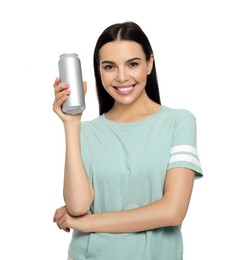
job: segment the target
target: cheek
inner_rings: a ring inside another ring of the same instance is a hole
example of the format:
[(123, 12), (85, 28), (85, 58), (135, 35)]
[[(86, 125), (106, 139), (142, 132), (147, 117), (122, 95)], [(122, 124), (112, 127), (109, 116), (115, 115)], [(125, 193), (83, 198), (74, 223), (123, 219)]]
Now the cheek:
[(146, 81), (147, 77), (147, 71), (143, 70), (141, 70), (137, 72), (133, 75), (132, 75), (136, 80), (140, 82), (145, 81)]
[(111, 76), (105, 73), (102, 73), (100, 74), (102, 83), (104, 87), (105, 87), (111, 83)]

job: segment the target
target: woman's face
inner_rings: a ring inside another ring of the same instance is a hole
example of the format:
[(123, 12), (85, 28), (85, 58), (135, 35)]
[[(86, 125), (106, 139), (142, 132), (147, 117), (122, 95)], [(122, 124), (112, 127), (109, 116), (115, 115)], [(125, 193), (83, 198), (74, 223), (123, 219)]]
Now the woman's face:
[(109, 42), (102, 46), (99, 52), (99, 69), (101, 77), (102, 83), (106, 91), (114, 98), (115, 102), (122, 104), (129, 104), (146, 96), (145, 87), (147, 79), (147, 75), (151, 73), (152, 68), (153, 64), (153, 56), (147, 61), (141, 45), (133, 41), (119, 40), (115, 40), (117, 41)]

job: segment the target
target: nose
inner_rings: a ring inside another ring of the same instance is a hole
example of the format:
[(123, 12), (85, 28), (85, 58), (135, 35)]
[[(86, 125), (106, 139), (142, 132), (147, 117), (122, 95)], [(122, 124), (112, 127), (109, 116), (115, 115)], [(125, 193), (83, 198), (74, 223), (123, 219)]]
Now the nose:
[(118, 82), (124, 82), (128, 80), (129, 78), (129, 76), (126, 69), (124, 68), (120, 68), (119, 70), (118, 68), (116, 79)]

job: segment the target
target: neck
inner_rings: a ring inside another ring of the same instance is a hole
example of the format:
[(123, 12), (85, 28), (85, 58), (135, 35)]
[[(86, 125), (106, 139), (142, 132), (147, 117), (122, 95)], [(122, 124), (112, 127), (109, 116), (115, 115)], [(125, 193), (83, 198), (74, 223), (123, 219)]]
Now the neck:
[(145, 96), (142, 99), (130, 104), (124, 104), (115, 102), (115, 103), (111, 110), (107, 113), (106, 114), (106, 118), (113, 121), (118, 122), (133, 122), (142, 120), (147, 117), (156, 112), (160, 109), (160, 105), (156, 103), (149, 98), (145, 92)]

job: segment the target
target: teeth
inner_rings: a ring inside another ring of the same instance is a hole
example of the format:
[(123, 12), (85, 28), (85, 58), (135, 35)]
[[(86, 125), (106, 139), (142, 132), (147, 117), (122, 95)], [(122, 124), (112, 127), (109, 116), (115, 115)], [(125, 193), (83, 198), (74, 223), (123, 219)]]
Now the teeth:
[(119, 88), (116, 89), (123, 92), (126, 92), (132, 89), (132, 85), (131, 87)]

